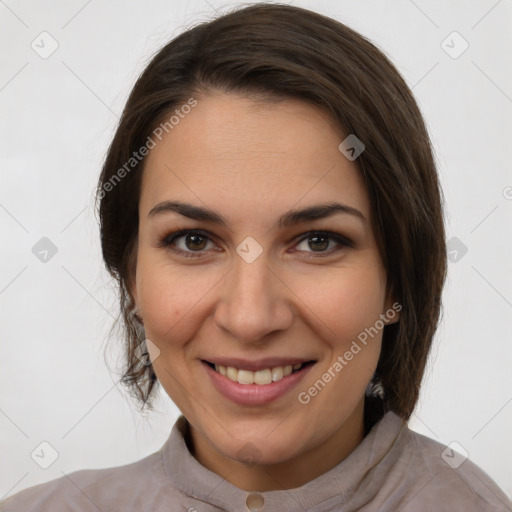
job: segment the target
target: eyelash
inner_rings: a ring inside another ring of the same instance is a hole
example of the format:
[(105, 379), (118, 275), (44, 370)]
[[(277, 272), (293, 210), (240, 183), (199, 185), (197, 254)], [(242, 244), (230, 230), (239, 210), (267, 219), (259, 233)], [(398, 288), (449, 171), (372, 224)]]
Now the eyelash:
[[(207, 232), (201, 230), (189, 229), (182, 229), (169, 232), (160, 239), (157, 246), (160, 248), (165, 248), (179, 255), (186, 257), (200, 257), (206, 251), (184, 251), (172, 246), (175, 240), (189, 234), (199, 235), (213, 242), (213, 241)], [(296, 244), (298, 244), (310, 238), (314, 238), (316, 236), (326, 238), (333, 240), (343, 247), (353, 248), (353, 242), (345, 237), (333, 232), (316, 230), (307, 232), (301, 235)], [(318, 254), (318, 256), (308, 256), (314, 258), (321, 257), (325, 254), (329, 255), (342, 249), (337, 249), (326, 251), (312, 252), (309, 254)]]

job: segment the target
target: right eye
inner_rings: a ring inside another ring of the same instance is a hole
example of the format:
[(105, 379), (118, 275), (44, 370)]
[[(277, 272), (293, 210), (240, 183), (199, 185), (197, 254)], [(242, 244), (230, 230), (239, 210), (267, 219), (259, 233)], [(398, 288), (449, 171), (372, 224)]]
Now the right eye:
[[(209, 236), (204, 232), (200, 230), (178, 230), (165, 234), (160, 240), (158, 246), (160, 247), (164, 247), (179, 255), (186, 257), (200, 257), (208, 241), (213, 242)], [(183, 239), (182, 245), (180, 248), (176, 242), (176, 240)]]

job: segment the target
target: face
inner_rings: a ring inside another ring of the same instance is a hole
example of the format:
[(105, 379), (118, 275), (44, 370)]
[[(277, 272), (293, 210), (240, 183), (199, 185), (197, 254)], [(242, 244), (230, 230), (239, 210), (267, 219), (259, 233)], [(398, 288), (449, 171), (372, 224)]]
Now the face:
[[(142, 316), (155, 372), (165, 391), (191, 423), (198, 458), (237, 461), (250, 459), (263, 465), (282, 464), (322, 449), (332, 441), (360, 437), (365, 389), (375, 370), (380, 352), (383, 317), (393, 304), (386, 294), (386, 277), (372, 228), (369, 198), (357, 167), (337, 149), (345, 136), (323, 112), (306, 103), (292, 99), (277, 103), (255, 103), (248, 98), (225, 94), (197, 98), (199, 103), (150, 151), (145, 163), (139, 207), (140, 223), (133, 294)], [(323, 208), (336, 203), (338, 208)]]

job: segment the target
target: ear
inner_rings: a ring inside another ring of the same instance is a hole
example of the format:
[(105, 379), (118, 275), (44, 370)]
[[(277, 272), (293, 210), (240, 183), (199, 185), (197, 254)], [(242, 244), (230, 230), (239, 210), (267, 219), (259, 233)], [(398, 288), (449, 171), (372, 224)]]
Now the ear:
[(144, 321), (141, 313), (141, 309), (139, 305), (137, 293), (135, 285), (134, 287), (130, 287), (130, 291), (132, 299), (134, 303), (133, 315), (140, 324), (144, 325)]
[(141, 315), (141, 311), (138, 297), (136, 279), (136, 274), (134, 270), (131, 274), (127, 283), (127, 287), (130, 297), (133, 302), (133, 315), (142, 325), (143, 321)]
[(136, 306), (138, 305), (137, 285), (137, 281), (136, 277), (137, 273), (137, 259), (138, 241), (136, 241), (131, 249), (131, 252), (128, 263), (128, 274), (127, 283), (126, 283), (128, 291)]
[(387, 325), (397, 323), (400, 319), (400, 312), (403, 308), (401, 302), (397, 301), (394, 295), (390, 289), (387, 295), (385, 303), (385, 309), (383, 313), (387, 319), (386, 322)]
[(138, 297), (137, 292), (136, 283), (135, 279), (134, 279), (130, 281), (129, 292), (136, 306), (137, 304), (138, 306)]

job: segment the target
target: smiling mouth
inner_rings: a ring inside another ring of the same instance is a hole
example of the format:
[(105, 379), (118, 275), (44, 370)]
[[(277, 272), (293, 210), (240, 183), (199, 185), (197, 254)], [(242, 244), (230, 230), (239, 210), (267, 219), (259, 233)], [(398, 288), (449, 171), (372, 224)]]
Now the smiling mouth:
[(297, 373), (309, 366), (316, 363), (316, 361), (309, 361), (292, 365), (280, 366), (253, 371), (241, 369), (229, 366), (224, 366), (207, 361), (202, 361), (218, 373), (224, 376), (228, 379), (234, 382), (248, 385), (252, 384), (263, 385), (268, 385), (281, 380), (292, 374)]

